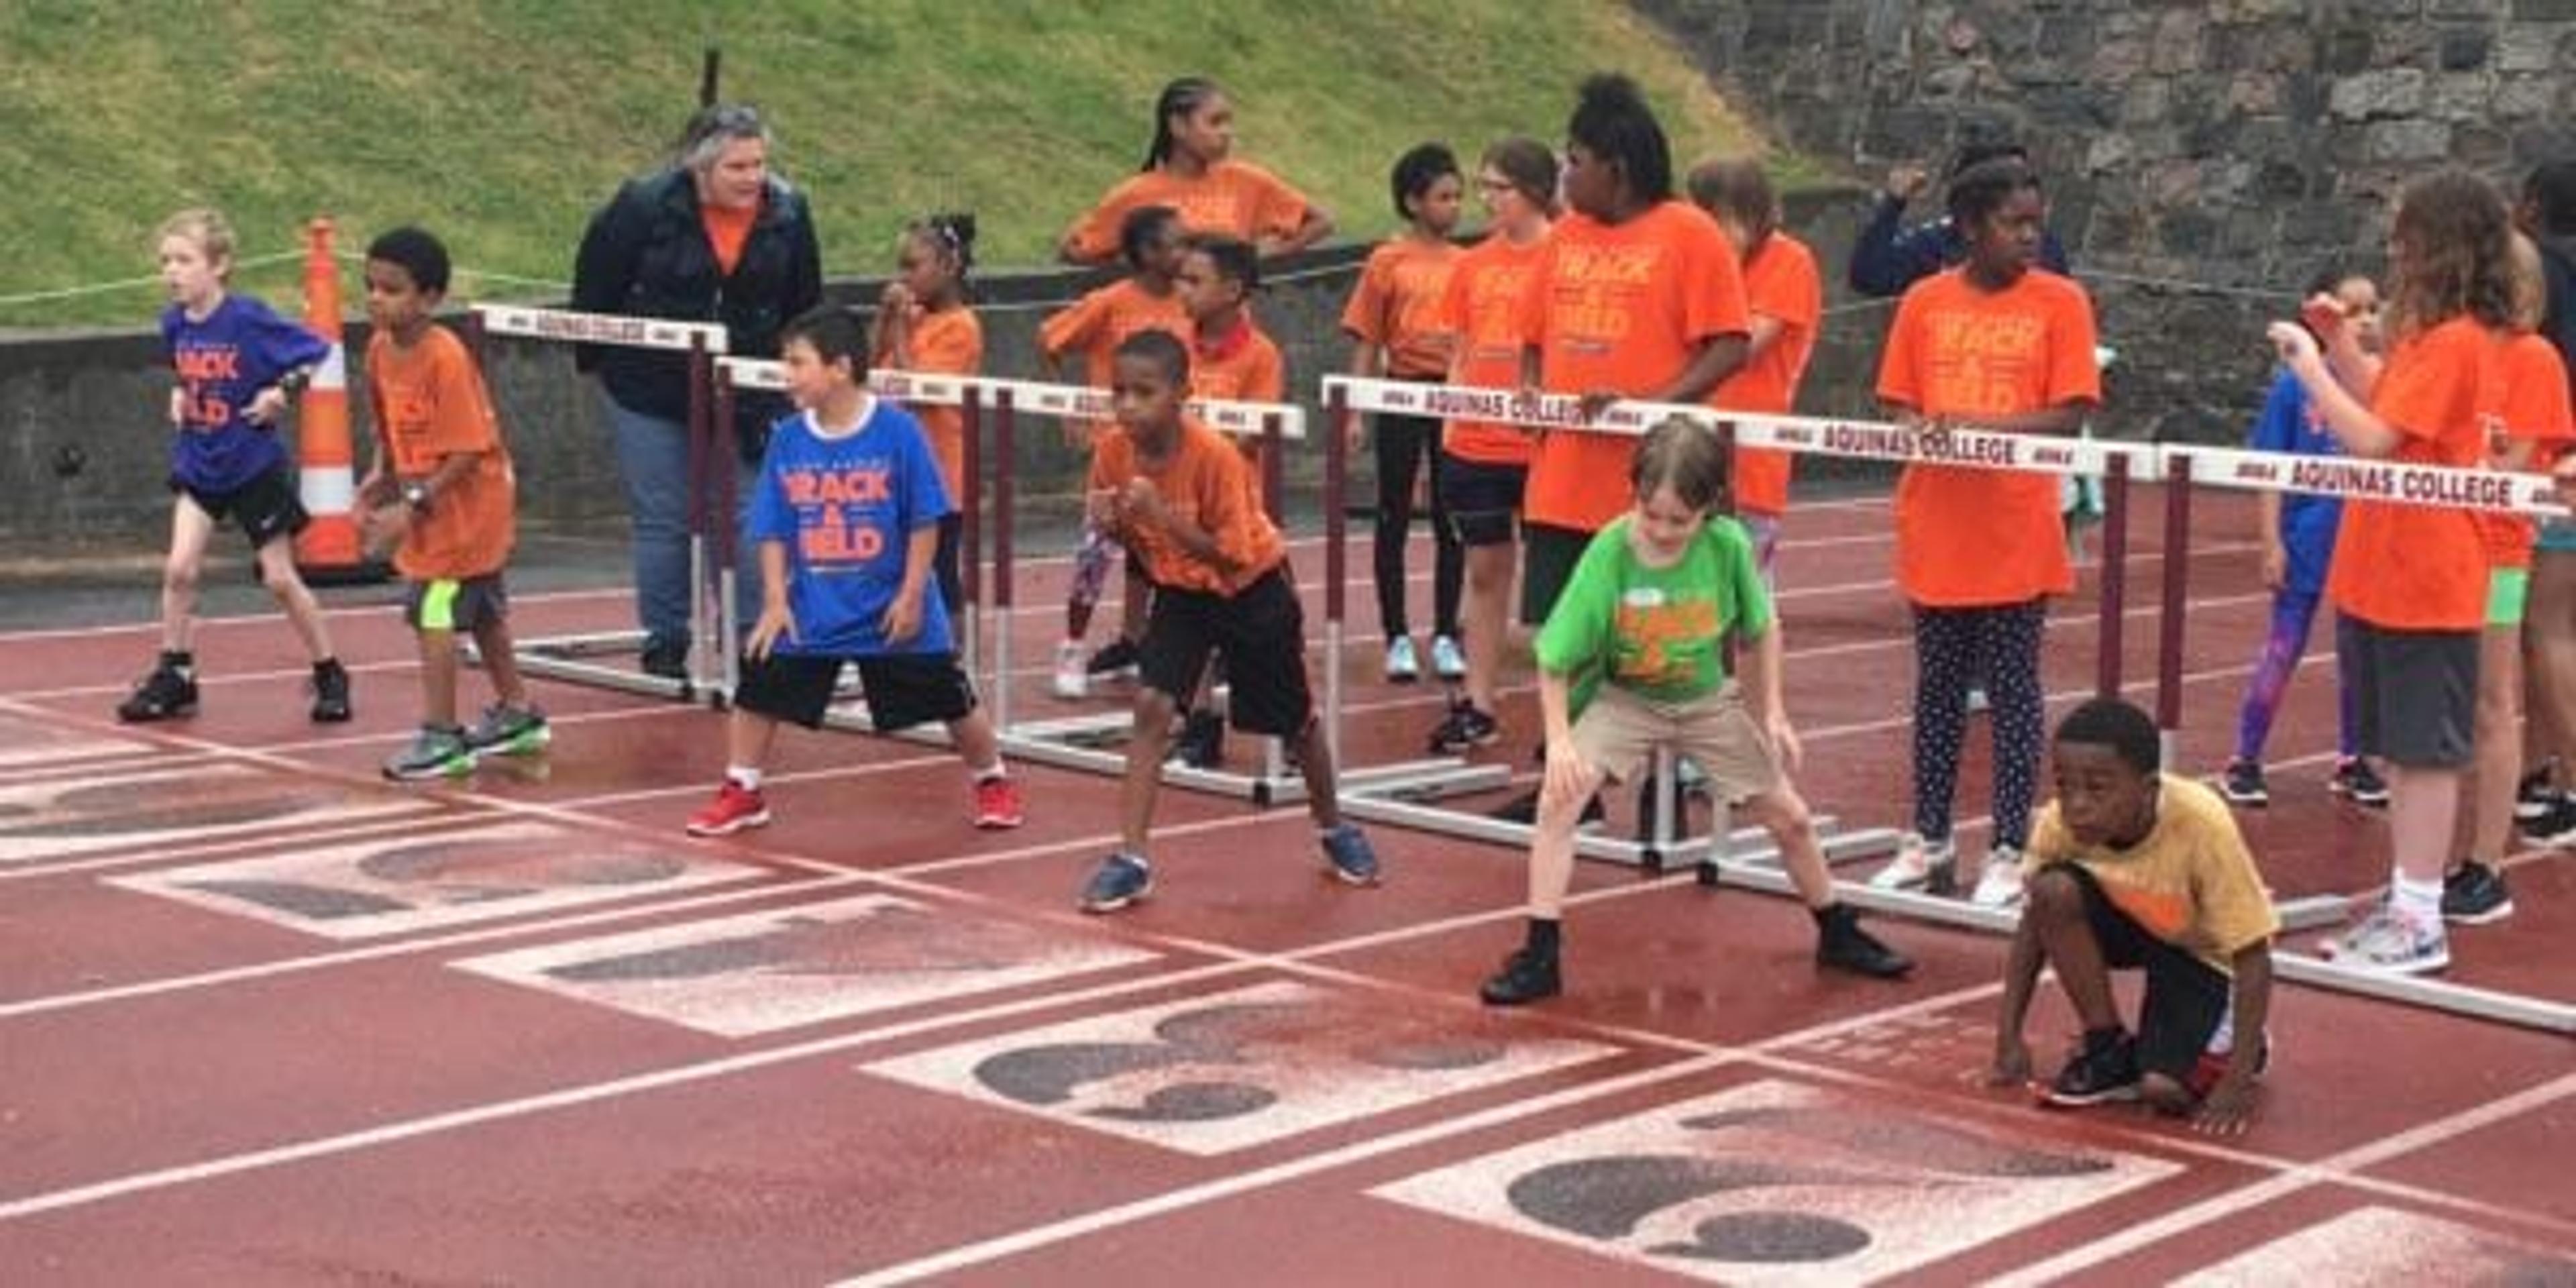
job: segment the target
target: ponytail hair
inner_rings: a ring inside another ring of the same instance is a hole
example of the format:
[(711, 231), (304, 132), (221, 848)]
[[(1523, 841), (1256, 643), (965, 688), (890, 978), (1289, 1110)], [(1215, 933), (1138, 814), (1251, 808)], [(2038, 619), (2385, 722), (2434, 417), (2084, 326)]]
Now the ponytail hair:
[(906, 226), (907, 235), (919, 238), (950, 257), (955, 266), (955, 274), (961, 287), (965, 285), (974, 264), (974, 248), (977, 232), (976, 217), (970, 212), (939, 212), (913, 221)]
[(1221, 89), (1211, 78), (1187, 76), (1173, 80), (1164, 86), (1154, 107), (1154, 134), (1139, 171), (1151, 172), (1167, 161), (1174, 144), (1170, 123), (1173, 117), (1191, 115), (1207, 102), (1221, 94)]

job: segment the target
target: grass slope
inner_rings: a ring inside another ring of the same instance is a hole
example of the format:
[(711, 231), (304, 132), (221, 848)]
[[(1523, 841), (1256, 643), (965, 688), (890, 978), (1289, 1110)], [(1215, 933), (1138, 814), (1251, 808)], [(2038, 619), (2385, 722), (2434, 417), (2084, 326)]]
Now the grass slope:
[[(726, 95), (762, 103), (780, 134), (780, 167), (814, 195), (831, 274), (878, 272), (903, 219), (937, 207), (978, 211), (986, 266), (1045, 262), (1063, 225), (1141, 159), (1154, 92), (1174, 74), (1213, 74), (1237, 97), (1241, 153), (1285, 175), (1335, 211), (1344, 237), (1376, 238), (1391, 227), (1383, 174), (1403, 147), (1436, 136), (1468, 154), (1506, 132), (1557, 140), (1581, 75), (1623, 69), (1644, 83), (1683, 159), (1759, 144), (1674, 49), (1621, 6), (1590, 0), (807, 0), (728, 4), (668, 0), (469, 0), (427, 7), (376, 0), (207, 2), (16, 0), (0, 7), (0, 172), (13, 176), (0, 213), (0, 327), (142, 323), (161, 299), (150, 283), (22, 302), (9, 297), (149, 277), (151, 232), (166, 213), (194, 203), (222, 207), (240, 229), (244, 259), (296, 251), (303, 220), (324, 211), (340, 220), (344, 251), (396, 222), (419, 221), (445, 236), (467, 276), (456, 291), (468, 298), (541, 298), (566, 277), (583, 221), (621, 177), (649, 168), (693, 105), (702, 46), (722, 44)], [(293, 263), (245, 270), (240, 284), (291, 305), (301, 280)]]

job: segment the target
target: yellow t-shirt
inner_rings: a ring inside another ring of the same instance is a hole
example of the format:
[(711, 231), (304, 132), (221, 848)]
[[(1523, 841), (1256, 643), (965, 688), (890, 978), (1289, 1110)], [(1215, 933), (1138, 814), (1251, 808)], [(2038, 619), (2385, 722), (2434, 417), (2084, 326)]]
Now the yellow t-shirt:
[(2156, 822), (2146, 838), (2130, 850), (2077, 844), (2065, 828), (2057, 802), (2047, 803), (2034, 824), (2024, 867), (2026, 877), (2060, 861), (2079, 864), (2094, 876), (2109, 901), (2152, 935), (2187, 951), (2226, 974), (2234, 953), (2276, 934), (2281, 925), (2255, 863), (2224, 801), (2206, 785), (2170, 774), (2161, 774)]

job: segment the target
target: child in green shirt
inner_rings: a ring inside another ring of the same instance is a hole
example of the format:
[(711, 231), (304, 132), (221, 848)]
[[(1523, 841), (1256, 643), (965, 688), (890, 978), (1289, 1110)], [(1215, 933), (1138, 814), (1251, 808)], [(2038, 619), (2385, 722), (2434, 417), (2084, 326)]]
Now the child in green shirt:
[[(1906, 974), (1912, 963), (1859, 928), (1855, 910), (1837, 902), (1808, 808), (1784, 774), (1799, 758), (1799, 745), (1782, 703), (1780, 634), (1744, 530), (1733, 519), (1711, 516), (1727, 492), (1729, 456), (1713, 431), (1678, 416), (1655, 427), (1641, 442), (1632, 467), (1633, 509), (1593, 537), (1536, 639), (1547, 756), (1530, 862), (1528, 941), (1481, 990), (1489, 1005), (1518, 1005), (1560, 993), (1559, 930), (1580, 811), (1606, 778), (1627, 781), (1665, 747), (1694, 759), (1706, 774), (1711, 797), (1773, 834), (1793, 882), (1819, 924), (1818, 963), (1886, 979)], [(1743, 644), (1745, 677), (1740, 685), (1726, 674), (1724, 648), (1730, 634)]]

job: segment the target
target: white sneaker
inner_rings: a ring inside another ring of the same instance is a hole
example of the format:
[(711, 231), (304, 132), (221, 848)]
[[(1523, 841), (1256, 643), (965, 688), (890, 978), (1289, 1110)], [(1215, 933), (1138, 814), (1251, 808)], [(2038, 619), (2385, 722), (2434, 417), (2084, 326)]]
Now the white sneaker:
[(1056, 698), (1069, 700), (1083, 699), (1087, 694), (1087, 679), (1086, 656), (1080, 642), (1068, 639), (1060, 643), (1056, 651), (1051, 690)]
[(1936, 893), (1946, 892), (1953, 882), (1955, 847), (1952, 841), (1931, 843), (1917, 833), (1907, 832), (1900, 837), (1895, 858), (1869, 880), (1873, 888), (1883, 890), (1929, 889)]
[(1443, 681), (1462, 681), (1466, 675), (1466, 661), (1457, 639), (1445, 634), (1433, 637), (1431, 648), (1434, 674)]
[(1988, 851), (1979, 879), (1971, 895), (1971, 900), (1976, 906), (1992, 909), (2016, 908), (2024, 898), (2023, 854), (2010, 846), (1994, 846)]
[(1385, 657), (1385, 676), (1388, 681), (1396, 683), (1413, 683), (1420, 679), (1420, 669), (1415, 648), (1409, 636), (1396, 636), (1388, 645)]

